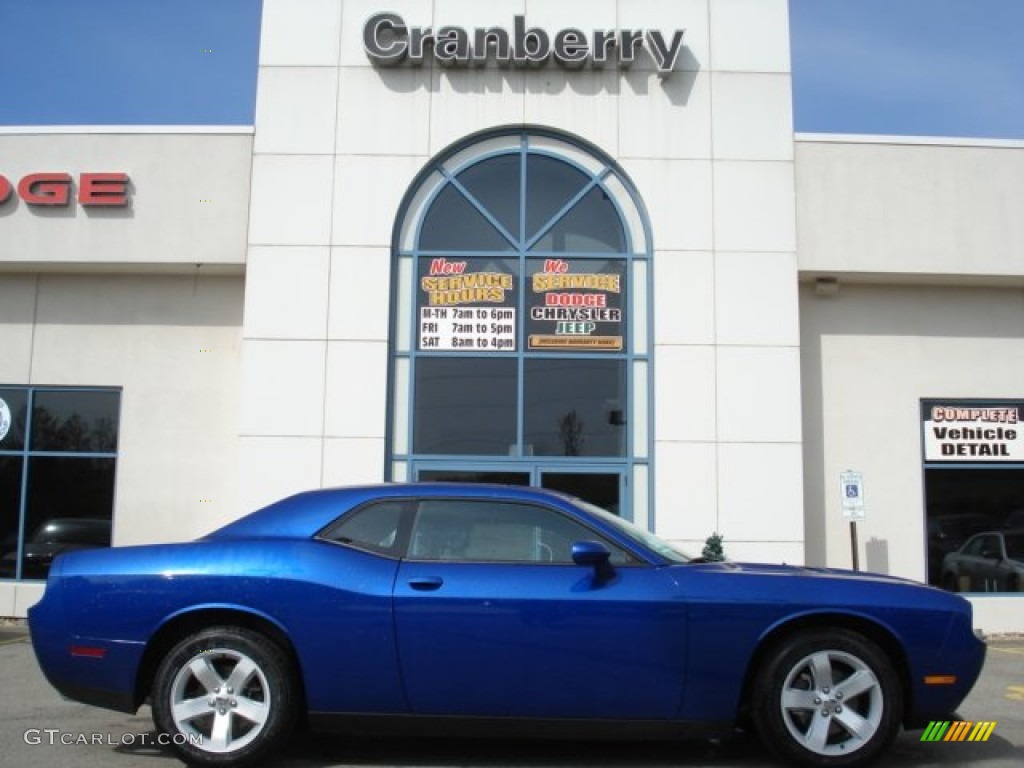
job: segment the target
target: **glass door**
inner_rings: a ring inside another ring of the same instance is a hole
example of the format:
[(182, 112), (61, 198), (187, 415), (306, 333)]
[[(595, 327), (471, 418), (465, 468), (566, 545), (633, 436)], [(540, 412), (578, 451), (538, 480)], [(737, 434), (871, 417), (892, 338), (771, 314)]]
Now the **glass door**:
[(622, 515), (629, 519), (628, 498), (626, 491), (626, 472), (618, 467), (604, 466), (570, 467), (565, 463), (518, 463), (514, 465), (485, 464), (470, 467), (429, 462), (416, 467), (414, 476), (418, 481), (435, 482), (491, 483), (510, 485), (540, 487), (565, 493), (591, 503), (617, 515)]
[(541, 468), (539, 471), (541, 487), (562, 492), (582, 499), (617, 515), (621, 514), (623, 476), (622, 472), (568, 470), (563, 468), (549, 470)]
[(520, 486), (531, 486), (531, 471), (514, 471), (510, 469), (499, 470), (451, 469), (420, 469), (417, 474), (418, 480), (426, 482), (490, 483)]

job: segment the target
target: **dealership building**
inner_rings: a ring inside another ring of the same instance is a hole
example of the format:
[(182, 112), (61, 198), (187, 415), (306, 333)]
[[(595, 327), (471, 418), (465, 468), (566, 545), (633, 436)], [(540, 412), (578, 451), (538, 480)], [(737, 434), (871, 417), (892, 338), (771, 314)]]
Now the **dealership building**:
[(8, 126), (0, 136), (0, 616), (22, 616), (39, 597), (53, 553), (74, 547), (192, 539), (284, 495), (324, 485), (446, 479), (540, 485), (587, 498), (699, 554), (709, 534), (721, 533), (728, 558), (876, 571), (958, 589), (975, 603), (976, 625), (988, 631), (1024, 631), (1024, 588), (1006, 559), (978, 549), (975, 568), (943, 569), (944, 558), (977, 532), (1008, 543), (1024, 528), (1024, 166), (1023, 142), (794, 134), (787, 0), (418, 1), (264, 0), (255, 126)]

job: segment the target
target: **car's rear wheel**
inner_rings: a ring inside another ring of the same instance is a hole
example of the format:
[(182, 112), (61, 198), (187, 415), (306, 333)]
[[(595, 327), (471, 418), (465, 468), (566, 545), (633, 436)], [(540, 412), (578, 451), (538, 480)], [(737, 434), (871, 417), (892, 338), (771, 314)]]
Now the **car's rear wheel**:
[(788, 638), (774, 648), (758, 672), (754, 688), (753, 719), (760, 738), (783, 757), (806, 766), (854, 766), (870, 761), (891, 743), (899, 731), (903, 707), (902, 688), (890, 661), (878, 646), (860, 634), (846, 630), (814, 630)]
[(159, 731), (167, 735), (169, 744), (186, 763), (209, 766), (246, 765), (262, 759), (283, 743), (293, 728), (297, 708), (296, 685), (287, 654), (267, 637), (243, 628), (225, 626), (207, 629), (183, 639), (165, 656), (156, 673), (152, 701), (153, 719)]

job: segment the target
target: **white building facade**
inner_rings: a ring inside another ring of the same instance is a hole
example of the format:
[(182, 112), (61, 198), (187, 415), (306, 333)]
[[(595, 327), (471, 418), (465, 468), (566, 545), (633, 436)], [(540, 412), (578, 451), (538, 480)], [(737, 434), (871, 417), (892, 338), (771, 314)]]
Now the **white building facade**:
[[(589, 498), (696, 551), (717, 531), (730, 558), (851, 567), (850, 515), (857, 516), (858, 567), (941, 583), (941, 558), (971, 533), (1012, 530), (1024, 498), (1016, 420), (1024, 403), (1024, 226), (1018, 222), (1022, 145), (794, 135), (786, 0), (395, 2), (264, 0), (255, 129), (14, 128), (0, 134), (0, 280), (0, 519), (9, 569), (0, 581), (0, 615), (21, 616), (40, 594), (48, 551), (39, 530), (89, 524), (118, 545), (192, 538), (286, 494), (313, 487), (386, 480), (459, 479), (545, 485)], [(1013, 629), (1010, 585), (992, 578), (950, 585), (970, 592), (986, 630)], [(843, 504), (840, 477), (853, 471), (863, 505)]]

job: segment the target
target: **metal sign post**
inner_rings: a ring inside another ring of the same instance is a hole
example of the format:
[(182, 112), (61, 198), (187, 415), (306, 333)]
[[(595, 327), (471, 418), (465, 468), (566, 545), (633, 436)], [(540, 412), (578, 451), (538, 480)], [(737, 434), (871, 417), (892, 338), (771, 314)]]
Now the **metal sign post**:
[(852, 565), (854, 571), (859, 571), (859, 550), (857, 536), (857, 522), (864, 519), (864, 490), (862, 473), (850, 470), (841, 473), (840, 480), (841, 504), (844, 518), (850, 522)]

